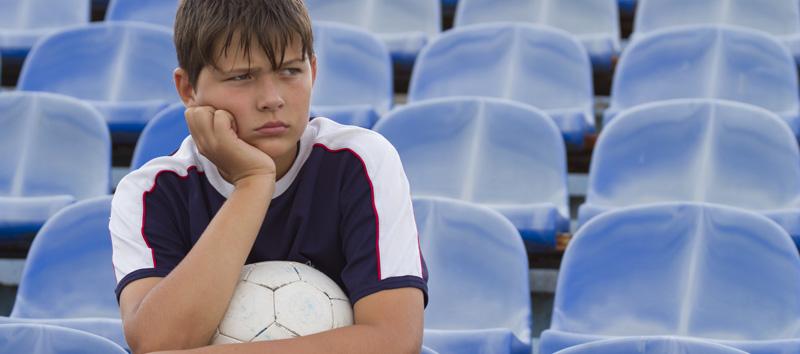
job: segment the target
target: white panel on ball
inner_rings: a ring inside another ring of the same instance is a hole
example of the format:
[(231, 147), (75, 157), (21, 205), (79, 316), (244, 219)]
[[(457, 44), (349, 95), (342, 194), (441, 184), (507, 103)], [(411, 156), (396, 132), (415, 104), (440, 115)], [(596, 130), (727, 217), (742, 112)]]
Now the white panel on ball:
[(303, 282), (296, 282), (282, 287), (275, 292), (275, 297), (276, 319), (278, 323), (301, 336), (320, 332), (333, 327), (333, 317), (331, 300), (326, 294), (315, 287)]
[(243, 342), (247, 342), (254, 338), (264, 329), (275, 321), (275, 312), (272, 304), (274, 300), (274, 293), (270, 290), (255, 284), (241, 281), (235, 290), (227, 312), (237, 316), (225, 316), (219, 326), (219, 332), (227, 336)]
[[(251, 267), (250, 275), (246, 278), (247, 282), (261, 285), (274, 290), (280, 287), (300, 280), (300, 276), (295, 265), (302, 265), (294, 262), (277, 262), (266, 262), (251, 264), (245, 267)], [(265, 263), (270, 263), (267, 265), (262, 265)], [(316, 270), (312, 268), (316, 273)]]
[(235, 290), (227, 311), (211, 344), (222, 344), (288, 338), (316, 333), (353, 324), (352, 308), (346, 295), (335, 282), (318, 270), (301, 263), (281, 261), (273, 261), (247, 265), (243, 268), (240, 281)]

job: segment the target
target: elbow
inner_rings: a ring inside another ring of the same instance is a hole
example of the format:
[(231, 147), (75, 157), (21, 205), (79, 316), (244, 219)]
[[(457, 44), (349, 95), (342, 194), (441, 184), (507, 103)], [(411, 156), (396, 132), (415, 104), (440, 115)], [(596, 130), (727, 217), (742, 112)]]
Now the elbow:
[(125, 338), (132, 354), (142, 354), (168, 350), (178, 350), (195, 348), (203, 345), (198, 345), (187, 336), (185, 331), (166, 331), (174, 333), (169, 333), (157, 331), (149, 331), (138, 328), (131, 328), (125, 327)]
[(138, 334), (138, 332), (126, 323), (124, 329), (124, 333), (125, 339), (132, 354), (142, 354), (147, 353), (145, 345)]
[(405, 336), (404, 340), (398, 342), (398, 337), (393, 337), (390, 347), (392, 348), (391, 351), (400, 354), (420, 354), (423, 343), (421, 333), (419, 336), (415, 335), (409, 335)]
[(422, 349), (422, 340), (420, 339), (418, 340), (413, 342), (410, 346), (406, 347), (404, 351), (402, 352), (405, 354), (420, 354)]
[(128, 344), (132, 354), (142, 354), (154, 352), (168, 349), (168, 343), (164, 343), (156, 338), (150, 338), (146, 340), (140, 336), (126, 331), (126, 340)]
[(129, 345), (132, 354), (143, 354), (156, 352), (168, 350), (172, 350), (189, 349), (189, 348), (177, 346), (173, 343), (164, 341), (154, 340), (138, 340), (131, 338), (126, 337), (127, 342)]
[(393, 352), (399, 354), (420, 354), (421, 352), (422, 345), (420, 342), (419, 344), (409, 345), (397, 345), (395, 344), (392, 348), (391, 352)]

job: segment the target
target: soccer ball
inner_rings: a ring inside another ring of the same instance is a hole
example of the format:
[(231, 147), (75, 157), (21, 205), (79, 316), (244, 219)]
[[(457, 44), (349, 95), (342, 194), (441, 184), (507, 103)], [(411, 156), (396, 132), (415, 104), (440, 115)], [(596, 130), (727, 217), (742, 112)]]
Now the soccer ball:
[(271, 261), (247, 265), (243, 268), (239, 282), (235, 290), (228, 308), (210, 344), (242, 343), (265, 340), (282, 339), (312, 334), (353, 324), (352, 308), (347, 297), (334, 281), (321, 272), (311, 267), (300, 263), (283, 261)]

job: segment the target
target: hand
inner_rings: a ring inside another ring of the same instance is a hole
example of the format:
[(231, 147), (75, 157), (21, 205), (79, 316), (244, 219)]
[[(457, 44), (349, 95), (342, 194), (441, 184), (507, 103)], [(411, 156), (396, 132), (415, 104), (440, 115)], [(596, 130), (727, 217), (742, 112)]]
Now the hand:
[(274, 161), (269, 155), (239, 138), (237, 134), (237, 128), (235, 118), (228, 111), (218, 110), (210, 106), (195, 106), (186, 109), (185, 116), (188, 127), (199, 152), (215, 164), (223, 178), (234, 186), (248, 177), (266, 177), (275, 183), (276, 169)]

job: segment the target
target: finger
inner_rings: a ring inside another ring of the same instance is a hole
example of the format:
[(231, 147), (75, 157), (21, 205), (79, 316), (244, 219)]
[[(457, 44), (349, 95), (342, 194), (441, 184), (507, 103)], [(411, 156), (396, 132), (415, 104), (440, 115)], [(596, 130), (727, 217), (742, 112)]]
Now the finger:
[(197, 107), (191, 107), (186, 109), (184, 113), (187, 126), (195, 139), (201, 138), (201, 128), (200, 126), (202, 123), (204, 112), (205, 111)]
[(232, 115), (228, 112), (224, 110), (216, 110), (214, 113), (213, 129), (216, 136), (222, 138), (220, 137), (228, 138), (237, 135), (234, 128), (235, 120)]
[(211, 127), (214, 109), (207, 106), (200, 106), (187, 109), (185, 114), (187, 125), (195, 141), (198, 146), (206, 146), (214, 140), (211, 131)]
[(238, 124), (236, 120), (237, 119), (231, 119), (232, 128), (235, 134), (238, 136)]

